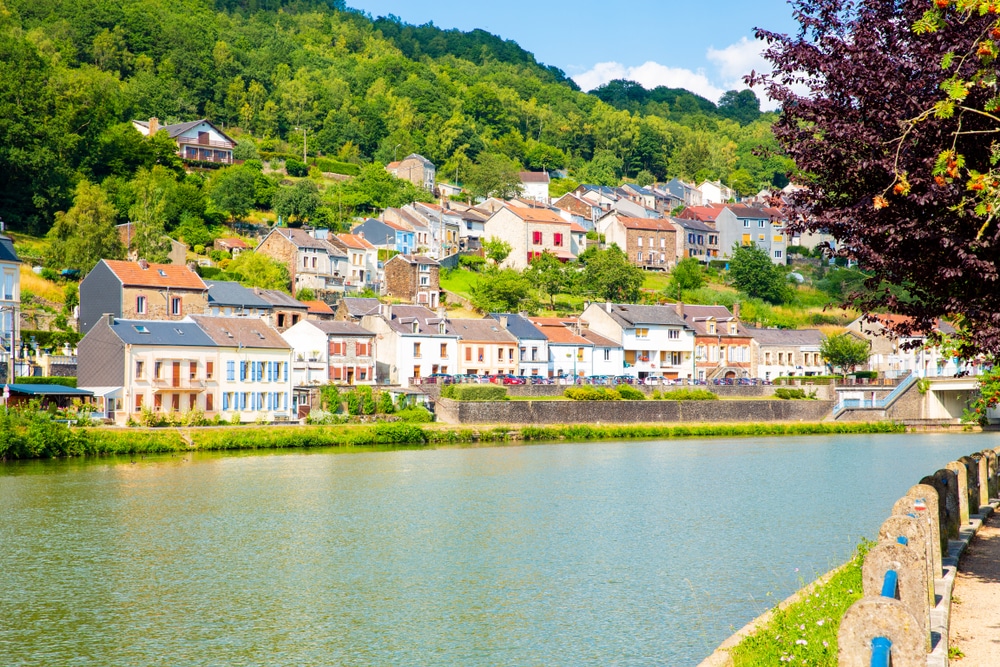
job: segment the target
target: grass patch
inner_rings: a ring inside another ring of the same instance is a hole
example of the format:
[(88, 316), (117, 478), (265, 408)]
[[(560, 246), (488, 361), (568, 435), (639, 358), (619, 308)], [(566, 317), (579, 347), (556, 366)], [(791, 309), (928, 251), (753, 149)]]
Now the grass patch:
[(64, 303), (64, 295), (63, 286), (48, 280), (34, 273), (29, 265), (23, 263), (20, 267), (21, 292), (27, 292), (51, 302), (59, 304)]
[(652, 394), (652, 399), (657, 400), (719, 400), (719, 396), (710, 390), (698, 388), (692, 389), (683, 389), (669, 390), (661, 392), (655, 389)]
[(760, 665), (777, 665), (785, 663), (806, 664), (812, 667), (837, 667), (837, 635), (842, 616), (853, 603), (862, 597), (862, 565), (864, 556), (875, 543), (869, 540), (862, 540), (850, 561), (831, 575), (827, 580), (804, 589), (798, 597), (785, 606), (780, 606), (750, 635), (742, 640), (730, 653), (735, 667), (756, 667)]

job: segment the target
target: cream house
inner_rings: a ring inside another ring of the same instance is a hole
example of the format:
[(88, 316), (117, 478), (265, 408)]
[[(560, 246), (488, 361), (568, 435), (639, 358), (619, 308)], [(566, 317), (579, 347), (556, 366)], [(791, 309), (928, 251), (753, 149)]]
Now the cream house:
[(519, 269), (527, 268), (533, 258), (546, 252), (551, 253), (561, 260), (568, 261), (577, 258), (573, 252), (572, 225), (557, 213), (545, 208), (514, 207), (509, 205), (499, 208), (484, 224), (484, 236), (485, 240), (498, 239), (508, 242), (513, 250), (501, 266)]

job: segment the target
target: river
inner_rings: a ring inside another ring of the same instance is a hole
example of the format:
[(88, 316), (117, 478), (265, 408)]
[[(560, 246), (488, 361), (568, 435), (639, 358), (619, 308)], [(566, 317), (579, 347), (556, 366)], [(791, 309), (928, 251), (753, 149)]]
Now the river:
[(861, 536), (872, 537), (898, 497), (921, 478), (962, 455), (997, 444), (990, 435), (898, 435), (675, 440), (364, 452), (306, 451), (172, 456), (138, 459), (21, 462), (0, 465), (0, 665), (312, 666), (695, 665), (732, 632), (805, 583), (846, 560)]

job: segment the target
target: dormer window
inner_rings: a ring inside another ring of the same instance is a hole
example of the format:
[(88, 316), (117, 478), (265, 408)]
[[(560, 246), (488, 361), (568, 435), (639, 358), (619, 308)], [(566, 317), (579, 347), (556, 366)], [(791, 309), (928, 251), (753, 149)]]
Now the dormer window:
[(716, 332), (716, 322), (714, 321), (709, 321), (705, 324), (707, 325), (707, 332), (710, 334), (715, 334)]
[(416, 334), (419, 333), (419, 322), (415, 321), (412, 324), (412, 333)]
[(439, 325), (439, 334), (443, 334), (442, 335), (446, 333), (446, 324), (442, 321)]

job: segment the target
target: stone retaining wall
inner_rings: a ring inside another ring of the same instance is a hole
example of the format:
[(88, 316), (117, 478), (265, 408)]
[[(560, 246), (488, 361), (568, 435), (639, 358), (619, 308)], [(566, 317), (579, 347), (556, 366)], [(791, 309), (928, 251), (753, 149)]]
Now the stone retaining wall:
[(511, 424), (636, 423), (699, 423), (730, 422), (747, 423), (781, 421), (800, 421), (817, 422), (829, 418), (833, 405), (833, 401), (801, 400), (651, 401), (519, 401), (497, 402), (462, 402), (439, 398), (434, 407), (440, 421), (456, 424)]
[[(762, 398), (773, 396), (777, 386), (769, 385), (749, 386), (737, 385), (677, 386), (664, 386), (632, 385), (637, 389), (649, 395), (656, 390), (663, 392), (678, 389), (706, 389), (723, 398)], [(546, 397), (563, 396), (566, 388), (572, 385), (506, 385), (510, 397)], [(815, 392), (819, 400), (833, 400), (835, 392), (833, 385), (827, 384), (791, 386), (790, 389), (802, 389), (808, 394)], [(428, 384), (419, 386), (421, 390), (428, 394), (437, 397), (440, 393), (441, 385)]]

